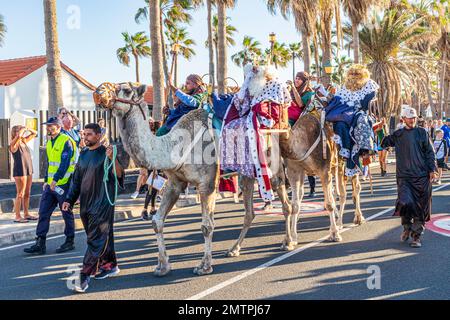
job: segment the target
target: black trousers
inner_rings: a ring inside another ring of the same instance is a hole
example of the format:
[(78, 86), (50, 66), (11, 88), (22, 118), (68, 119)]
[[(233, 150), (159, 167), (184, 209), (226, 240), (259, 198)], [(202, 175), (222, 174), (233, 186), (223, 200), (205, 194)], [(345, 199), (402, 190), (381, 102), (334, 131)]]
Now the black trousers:
[(310, 187), (311, 192), (315, 192), (316, 181), (315, 176), (308, 176), (308, 180)]

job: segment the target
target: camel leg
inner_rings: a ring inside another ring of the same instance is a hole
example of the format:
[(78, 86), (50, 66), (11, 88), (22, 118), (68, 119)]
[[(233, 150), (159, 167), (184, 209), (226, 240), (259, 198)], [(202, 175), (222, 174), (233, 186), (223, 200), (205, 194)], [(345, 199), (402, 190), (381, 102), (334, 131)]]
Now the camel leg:
[(343, 217), (345, 209), (347, 194), (346, 186), (347, 182), (347, 179), (345, 175), (345, 164), (340, 163), (336, 181), (337, 187), (339, 191), (339, 209), (338, 220), (337, 224), (339, 229), (343, 229)]
[(242, 243), (255, 217), (253, 206), (253, 200), (254, 180), (255, 179), (243, 176), (241, 178), (241, 188), (243, 195), (243, 200), (245, 209), (245, 213), (244, 224), (239, 237), (235, 244), (228, 251), (226, 254), (229, 257), (236, 257), (240, 255), (240, 251)]
[(358, 174), (352, 178), (352, 193), (353, 201), (355, 205), (355, 216), (353, 222), (355, 225), (359, 225), (364, 224), (365, 220), (362, 213), (360, 205), (360, 193), (362, 188), (361, 185)]
[(291, 186), (292, 194), (292, 212), (284, 212), (285, 217), (286, 221), (286, 236), (283, 242), (281, 249), (287, 251), (292, 251), (298, 243), (298, 234), (297, 229), (298, 219), (300, 211), (301, 202), (303, 198), (304, 192), (304, 179), (305, 175), (304, 171), (300, 168), (293, 162), (288, 161), (288, 165), (287, 172)]
[(160, 206), (156, 213), (152, 219), (152, 223), (156, 236), (159, 253), (158, 260), (158, 264), (154, 272), (154, 276), (164, 276), (171, 271), (171, 267), (169, 261), (169, 257), (167, 254), (165, 245), (163, 232), (165, 220), (167, 216), (171, 210), (178, 199), (180, 195), (186, 187), (186, 183), (179, 181), (175, 181), (169, 180), (168, 185), (165, 192)]
[[(204, 255), (202, 260), (199, 266), (194, 269), (194, 274), (200, 275), (204, 275), (209, 274), (213, 272), (212, 263), (212, 240), (214, 229), (214, 218), (215, 200), (216, 194), (214, 189), (208, 192), (204, 192), (200, 191), (200, 195), (202, 211), (202, 224), (201, 228), (204, 238), (205, 243), (204, 246)], [(198, 188), (201, 190), (203, 188)]]
[(321, 176), (321, 180), (323, 184), (323, 188), (325, 200), (325, 209), (328, 211), (330, 220), (330, 230), (329, 241), (338, 242), (342, 241), (342, 237), (340, 235), (338, 227), (337, 227), (335, 214), (336, 210), (336, 206), (333, 194), (332, 193), (332, 175), (328, 172), (327, 172)]

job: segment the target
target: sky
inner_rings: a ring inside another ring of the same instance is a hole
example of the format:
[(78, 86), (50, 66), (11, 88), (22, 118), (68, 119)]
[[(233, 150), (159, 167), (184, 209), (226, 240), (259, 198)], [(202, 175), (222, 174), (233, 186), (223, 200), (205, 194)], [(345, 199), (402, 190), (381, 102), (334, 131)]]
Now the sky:
[[(62, 61), (94, 85), (107, 81), (112, 82), (135, 81), (134, 61), (127, 67), (120, 64), (116, 56), (116, 50), (123, 45), (122, 32), (126, 31), (132, 33), (143, 31), (149, 32), (148, 23), (136, 24), (134, 17), (137, 9), (144, 6), (144, 0), (57, 0), (57, 11), (59, 42)], [(6, 37), (4, 46), (0, 48), (0, 59), (9, 59), (40, 55), (45, 55), (45, 42), (43, 8), (42, 0), (0, 0), (0, 14), (4, 16), (8, 31)], [(239, 0), (235, 9), (229, 11), (228, 14), (231, 18), (231, 24), (237, 28), (238, 32), (235, 37), (236, 46), (229, 48), (228, 75), (241, 83), (243, 78), (242, 70), (231, 62), (231, 55), (241, 50), (241, 44), (245, 35), (252, 36), (261, 43), (263, 48), (269, 47), (268, 34), (275, 31), (279, 42), (291, 43), (300, 42), (300, 36), (295, 29), (293, 19), (287, 21), (281, 15), (273, 16), (268, 12), (263, 0)], [(195, 49), (196, 54), (189, 62), (179, 57), (179, 72), (178, 79), (183, 79), (191, 73), (204, 74), (208, 73), (208, 51), (204, 44), (207, 38), (206, 15), (206, 8), (202, 8), (192, 14), (194, 20), (187, 27), (190, 37), (196, 41)], [(140, 63), (141, 82), (151, 85), (151, 58), (143, 58)], [(279, 71), (281, 78), (286, 80), (292, 77), (292, 63)], [(296, 65), (300, 71), (302, 63), (297, 60)]]

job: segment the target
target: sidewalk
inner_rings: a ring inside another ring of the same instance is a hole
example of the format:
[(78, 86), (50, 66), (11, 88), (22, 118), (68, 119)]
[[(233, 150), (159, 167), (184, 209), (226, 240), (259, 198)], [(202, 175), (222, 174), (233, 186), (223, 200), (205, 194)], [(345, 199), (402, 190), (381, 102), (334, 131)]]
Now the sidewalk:
[[(15, 214), (11, 213), (2, 213), (0, 216), (0, 247), (11, 245), (32, 240), (35, 238), (35, 234), (37, 223), (37, 221), (30, 221), (27, 223), (14, 223)], [(119, 196), (115, 210), (115, 221), (121, 221), (141, 217), (141, 213), (143, 209), (145, 198), (145, 194), (141, 194), (137, 199), (130, 199), (129, 194)], [(57, 208), (52, 216), (48, 236), (51, 236), (63, 233), (65, 225), (59, 208)], [(182, 195), (174, 208), (178, 208), (196, 205), (197, 201), (195, 193), (188, 196)], [(83, 227), (79, 214), (79, 208), (77, 205), (74, 210), (75, 218), (75, 224), (76, 230), (81, 230)], [(37, 210), (30, 210), (30, 215), (38, 216)]]

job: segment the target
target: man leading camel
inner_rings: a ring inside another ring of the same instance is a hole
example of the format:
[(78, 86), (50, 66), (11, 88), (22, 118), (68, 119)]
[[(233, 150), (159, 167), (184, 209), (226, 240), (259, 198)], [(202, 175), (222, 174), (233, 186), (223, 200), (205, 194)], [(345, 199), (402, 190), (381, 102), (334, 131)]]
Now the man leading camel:
[(409, 245), (416, 248), (421, 247), (421, 242), (420, 237), (424, 230), (425, 222), (430, 220), (431, 212), (432, 181), (436, 176), (436, 161), (433, 146), (425, 129), (416, 126), (417, 114), (415, 109), (409, 107), (402, 110), (402, 118), (405, 124), (404, 128), (397, 130), (391, 135), (385, 137), (381, 144), (382, 148), (395, 147), (396, 161), (396, 169), (398, 192), (398, 196), (394, 215), (401, 216), (401, 222), (404, 229), (401, 236), (401, 241), (407, 241), (411, 235), (413, 241)]

